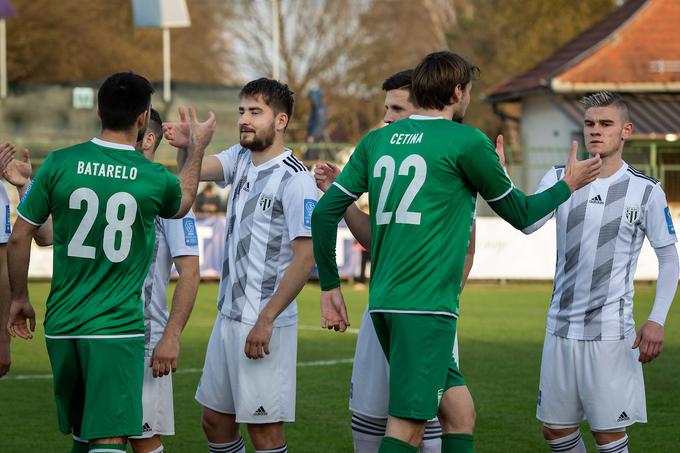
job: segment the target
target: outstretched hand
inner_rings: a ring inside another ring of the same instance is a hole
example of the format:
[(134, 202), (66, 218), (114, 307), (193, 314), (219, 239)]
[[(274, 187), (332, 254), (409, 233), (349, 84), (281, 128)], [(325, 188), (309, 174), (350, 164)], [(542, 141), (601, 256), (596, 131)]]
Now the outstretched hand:
[(6, 168), (14, 158), (14, 156), (16, 149), (14, 145), (10, 143), (2, 143), (0, 146), (0, 174), (3, 174)]
[(314, 175), (317, 187), (317, 188), (323, 192), (327, 191), (340, 173), (340, 169), (336, 164), (329, 162), (321, 163), (316, 165), (314, 169)]
[(189, 144), (187, 149), (193, 151), (198, 149), (203, 150), (207, 147), (211, 140), (216, 127), (216, 119), (213, 112), (209, 112), (207, 121), (199, 122), (194, 108), (190, 107), (189, 110), (189, 119), (188, 123), (189, 127)]
[(173, 147), (186, 149), (189, 145), (190, 130), (189, 125), (186, 119), (186, 111), (184, 106), (179, 106), (178, 110), (179, 116), (179, 122), (164, 122), (162, 126), (165, 138)]
[(566, 167), (564, 180), (568, 185), (572, 193), (593, 181), (598, 177), (602, 164), (601, 158), (598, 154), (588, 159), (580, 161), (577, 159), (578, 143), (575, 139), (572, 143), (569, 159)]
[(504, 139), (502, 134), (499, 134), (496, 139), (496, 144), (495, 149), (497, 156), (498, 154), (500, 164), (505, 168), (506, 168), (506, 163), (504, 153)]
[(339, 287), (328, 291), (321, 291), (320, 305), (321, 307), (321, 328), (333, 329), (336, 331), (344, 332), (350, 325), (343, 296)]

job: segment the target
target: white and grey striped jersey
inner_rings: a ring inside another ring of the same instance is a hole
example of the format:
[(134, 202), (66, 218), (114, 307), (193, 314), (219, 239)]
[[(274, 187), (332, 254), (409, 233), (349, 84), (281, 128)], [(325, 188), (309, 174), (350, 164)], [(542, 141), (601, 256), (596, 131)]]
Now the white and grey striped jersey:
[(10, 208), (8, 195), (2, 182), (0, 182), (0, 244), (8, 243), (11, 231), (10, 218)]
[(157, 343), (163, 335), (169, 316), (167, 298), (167, 290), (174, 258), (182, 256), (199, 256), (198, 239), (194, 214), (191, 210), (186, 216), (180, 219), (164, 219), (157, 216), (155, 221), (156, 235), (154, 255), (147, 275), (143, 285), (142, 297), (144, 302), (145, 332), (145, 353), (147, 357), (151, 356)]
[[(665, 195), (659, 183), (624, 163), (622, 167), (610, 177), (599, 179), (573, 193), (571, 197), (556, 210), (557, 242), (557, 259), (552, 298), (547, 318), (546, 332), (565, 338), (583, 340), (621, 340), (634, 326), (633, 312), (634, 276), (638, 258), (645, 235), (653, 248), (660, 248), (677, 242), (676, 236)], [(553, 167), (541, 180), (538, 191), (543, 191), (563, 177), (564, 167)], [(535, 231), (549, 219), (552, 214), (526, 229), (525, 233)]]
[[(218, 309), (229, 318), (249, 324), (255, 323), (261, 311), (271, 299), (293, 257), (291, 241), (299, 237), (311, 237), (311, 214), (317, 202), (317, 189), (313, 178), (304, 165), (287, 150), (277, 157), (257, 166), (252, 164), (251, 151), (238, 144), (216, 155), (224, 169), (224, 179), (219, 185), (232, 185), (226, 216), (225, 251), (218, 300)], [(297, 323), (297, 306), (294, 300), (276, 319), (274, 325), (280, 327)]]

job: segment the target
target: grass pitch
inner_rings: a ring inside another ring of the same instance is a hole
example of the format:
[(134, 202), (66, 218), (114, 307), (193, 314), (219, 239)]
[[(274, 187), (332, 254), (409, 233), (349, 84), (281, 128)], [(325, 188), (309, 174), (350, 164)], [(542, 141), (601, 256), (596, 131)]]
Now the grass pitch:
[[(480, 452), (522, 452), (547, 451), (542, 437), (540, 424), (534, 419), (545, 318), (551, 287), (545, 284), (517, 285), (493, 285), (471, 284), (464, 291), (459, 328), (461, 367), (476, 404), (477, 415), (476, 450)], [(351, 361), (362, 311), (368, 300), (368, 291), (353, 291), (345, 284), (345, 295), (353, 325), (349, 332), (342, 334), (319, 329), (318, 286), (309, 284), (299, 298), (300, 321), (298, 360), (296, 422), (286, 427), (289, 450), (295, 453), (352, 452), (350, 413), (347, 408)], [(0, 379), (0, 447), (1, 452), (68, 452), (71, 439), (58, 433), (49, 366), (41, 325), (48, 284), (34, 283), (30, 288), (39, 323), (35, 338), (29, 342), (14, 340), (12, 347), (12, 370), (6, 378)], [(676, 301), (668, 318), (664, 351), (660, 358), (644, 367), (649, 424), (630, 427), (630, 452), (676, 452), (680, 441), (680, 304)], [(165, 438), (166, 452), (205, 452), (207, 448), (200, 425), (200, 408), (193, 398), (203, 362), (205, 350), (215, 316), (217, 284), (205, 283), (201, 286), (193, 314), (183, 335), (179, 369), (174, 378), (176, 436)], [(654, 294), (654, 286), (638, 284), (635, 303), (637, 325), (641, 326), (650, 310)], [(584, 424), (582, 431), (589, 451), (596, 451)]]

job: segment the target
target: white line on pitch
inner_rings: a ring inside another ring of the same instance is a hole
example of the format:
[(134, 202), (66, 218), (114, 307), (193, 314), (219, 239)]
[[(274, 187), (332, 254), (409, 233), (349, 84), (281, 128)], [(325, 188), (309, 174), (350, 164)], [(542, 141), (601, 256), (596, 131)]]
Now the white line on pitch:
[[(298, 363), (296, 367), (312, 367), (333, 366), (341, 364), (349, 364), (353, 363), (353, 358), (343, 358), (345, 359), (329, 360), (323, 360), (303, 362)], [(1, 378), (0, 379), (0, 385), (3, 381), (10, 380), (48, 380), (53, 378), (52, 374), (26, 374), (22, 375), (11, 375)], [(175, 374), (193, 374), (202, 372), (202, 368), (184, 368), (177, 370)]]

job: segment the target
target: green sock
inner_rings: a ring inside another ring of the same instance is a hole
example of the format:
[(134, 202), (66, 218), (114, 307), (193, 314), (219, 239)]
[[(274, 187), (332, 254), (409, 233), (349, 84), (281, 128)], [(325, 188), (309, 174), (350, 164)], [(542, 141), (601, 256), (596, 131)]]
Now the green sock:
[(405, 442), (395, 438), (386, 436), (382, 439), (378, 453), (414, 453), (418, 451), (417, 447), (415, 447)]
[(88, 453), (89, 449), (88, 442), (86, 441), (82, 441), (76, 440), (74, 437), (72, 446), (71, 453)]
[(442, 434), (442, 440), (441, 453), (474, 453), (474, 443), (472, 434)]
[(126, 452), (127, 448), (126, 444), (90, 444), (88, 452), (93, 453), (111, 453), (120, 451), (122, 452)]

